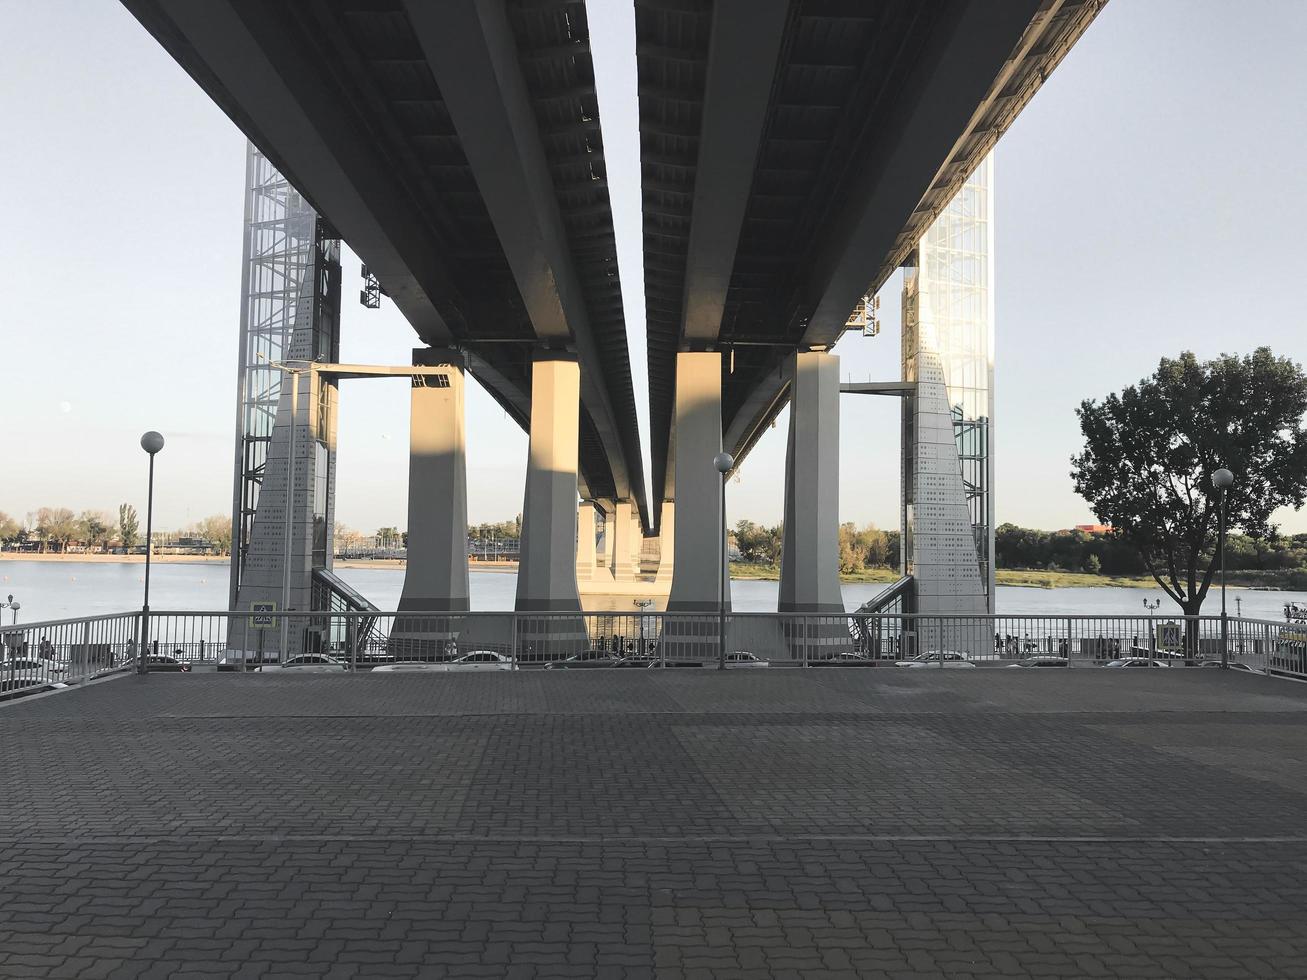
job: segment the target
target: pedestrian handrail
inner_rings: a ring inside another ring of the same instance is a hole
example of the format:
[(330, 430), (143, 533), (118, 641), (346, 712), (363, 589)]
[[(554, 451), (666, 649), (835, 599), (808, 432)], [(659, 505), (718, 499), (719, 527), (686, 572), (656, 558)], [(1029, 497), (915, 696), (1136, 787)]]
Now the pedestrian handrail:
[[(929, 614), (893, 612), (831, 614), (727, 613), (721, 632), (717, 612), (538, 612), (333, 610), (321, 612), (152, 610), (146, 623), (138, 611), (0, 627), (0, 697), (79, 682), (113, 671), (261, 671), (301, 667), (315, 670), (432, 669), (584, 669), (597, 666), (644, 667), (958, 667), (1213, 666), (1222, 664), (1221, 616), (1007, 615)], [(1223, 658), (1233, 669), (1307, 678), (1307, 624), (1231, 617)]]

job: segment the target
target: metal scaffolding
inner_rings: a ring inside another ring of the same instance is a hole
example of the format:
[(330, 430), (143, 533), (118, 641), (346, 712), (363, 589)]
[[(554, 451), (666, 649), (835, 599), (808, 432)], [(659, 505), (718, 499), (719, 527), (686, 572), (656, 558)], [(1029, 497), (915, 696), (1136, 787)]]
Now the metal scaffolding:
[[(273, 364), (288, 360), (338, 361), (340, 310), (339, 241), (294, 187), (251, 143), (247, 154), (233, 501), (233, 538), (229, 606), (235, 609), (246, 573), (279, 410), (289, 421), (287, 376)], [(306, 458), (290, 497), (296, 504), (312, 508), (312, 567), (319, 568), (330, 564), (331, 501), (334, 496), (334, 452), (332, 447), (334, 386), (322, 385), (315, 398), (301, 400), (295, 421), (296, 438)], [(271, 479), (279, 483), (277, 509), (286, 506), (285, 477), (279, 473)]]

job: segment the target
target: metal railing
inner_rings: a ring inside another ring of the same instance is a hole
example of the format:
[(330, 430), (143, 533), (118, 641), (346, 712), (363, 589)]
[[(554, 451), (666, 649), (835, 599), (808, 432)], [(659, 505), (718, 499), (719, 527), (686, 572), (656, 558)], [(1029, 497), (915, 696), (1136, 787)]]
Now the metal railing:
[[(729, 669), (846, 667), (975, 668), (1010, 667), (1211, 667), (1222, 661), (1220, 617), (1103, 616), (825, 615), (730, 613), (720, 636), (718, 614), (648, 613), (319, 612), (315, 613), (151, 611), (146, 649), (137, 642), (143, 631), (139, 612), (0, 628), (0, 698), (76, 683), (114, 671), (272, 671), (474, 670), (716, 667), (723, 661)], [(1230, 618), (1228, 660), (1234, 669), (1307, 678), (1307, 624)], [(282, 651), (283, 619), (287, 646)]]

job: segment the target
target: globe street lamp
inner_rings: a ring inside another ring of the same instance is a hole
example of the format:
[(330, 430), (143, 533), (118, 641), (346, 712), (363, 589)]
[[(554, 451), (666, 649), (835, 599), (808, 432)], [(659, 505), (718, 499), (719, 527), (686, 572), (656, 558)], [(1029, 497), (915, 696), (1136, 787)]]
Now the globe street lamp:
[(1143, 598), (1143, 604), (1148, 611), (1149, 619), (1149, 654), (1150, 658), (1156, 658), (1156, 627), (1154, 619), (1156, 611), (1160, 606), (1161, 601), (1160, 597), (1151, 601), (1147, 598)]
[(726, 662), (725, 604), (726, 598), (725, 592), (727, 576), (727, 546), (725, 494), (727, 475), (734, 466), (734, 460), (731, 454), (723, 451), (715, 455), (713, 463), (720, 476), (720, 512), (722, 524), (721, 535), (718, 600), (719, 636), (719, 670), (724, 670)]
[(1221, 667), (1228, 670), (1228, 621), (1226, 601), (1225, 547), (1226, 537), (1226, 490), (1234, 484), (1234, 475), (1229, 469), (1221, 468), (1213, 473), (1211, 478), (1213, 487), (1218, 490), (1219, 498), (1218, 547), (1219, 553), (1221, 597)]
[(152, 514), (155, 455), (164, 447), (165, 439), (159, 432), (151, 430), (145, 433), (140, 440), (141, 447), (149, 455), (149, 470), (147, 504), (147, 520), (146, 553), (144, 588), (144, 599), (142, 612), (141, 643), (138, 664), (138, 673), (147, 674), (147, 662), (149, 623), (149, 597), (152, 545)]
[[(16, 659), (22, 649), (22, 641), (21, 634), (16, 634), (12, 638), (8, 648), (9, 670), (9, 689), (15, 689), (14, 679), (16, 664)], [(13, 623), (16, 627), (17, 615), (22, 603), (15, 601), (13, 594), (9, 594), (6, 602), (0, 603), (0, 609), (8, 608), (12, 610)], [(0, 656), (6, 652), (6, 638), (0, 632)]]

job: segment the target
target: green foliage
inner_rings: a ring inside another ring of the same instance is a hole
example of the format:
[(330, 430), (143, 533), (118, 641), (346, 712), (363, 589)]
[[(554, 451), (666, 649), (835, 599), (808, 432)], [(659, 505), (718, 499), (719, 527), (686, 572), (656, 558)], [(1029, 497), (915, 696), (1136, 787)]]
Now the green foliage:
[(20, 538), (22, 528), (19, 523), (4, 512), (0, 512), (0, 543), (8, 543), (16, 541)]
[(80, 542), (88, 547), (106, 550), (111, 536), (112, 529), (107, 516), (100, 512), (87, 510), (80, 515), (77, 520), (77, 530)]
[(134, 507), (124, 502), (119, 508), (118, 522), (119, 526), (119, 536), (126, 553), (130, 553), (139, 538), (139, 526), (137, 513)]
[(232, 522), (230, 516), (218, 514), (208, 517), (198, 522), (195, 526), (195, 534), (213, 547), (218, 554), (230, 554), (232, 539)]
[(58, 551), (65, 551), (69, 542), (77, 535), (78, 525), (74, 513), (67, 508), (57, 507), (42, 507), (35, 514), (36, 533), (41, 545), (41, 550), (45, 551), (48, 546), (52, 546)]
[(864, 569), (888, 567), (897, 568), (899, 560), (898, 533), (881, 531), (871, 524), (858, 528), (853, 522), (846, 522), (839, 527), (839, 561), (841, 574), (851, 574)]
[(1235, 474), (1235, 484), (1227, 493), (1228, 524), (1257, 542), (1275, 537), (1270, 515), (1281, 506), (1300, 507), (1307, 497), (1307, 431), (1302, 426), (1307, 407), (1307, 377), (1298, 365), (1262, 347), (1246, 357), (1226, 355), (1201, 363), (1188, 351), (1175, 359), (1163, 358), (1155, 374), (1100, 401), (1084, 400), (1077, 412), (1085, 439), (1084, 451), (1071, 459), (1075, 490), (1088, 501), (1099, 520), (1113, 527), (1113, 534), (1132, 545), (1155, 580), (1188, 614), (1198, 613), (1216, 569), (1217, 494), (1209, 481), (1214, 470), (1225, 466)]
[(768, 528), (747, 520), (741, 520), (737, 524), (732, 536), (739, 551), (741, 560), (766, 565), (776, 565), (780, 562), (783, 546), (783, 531), (780, 525)]

